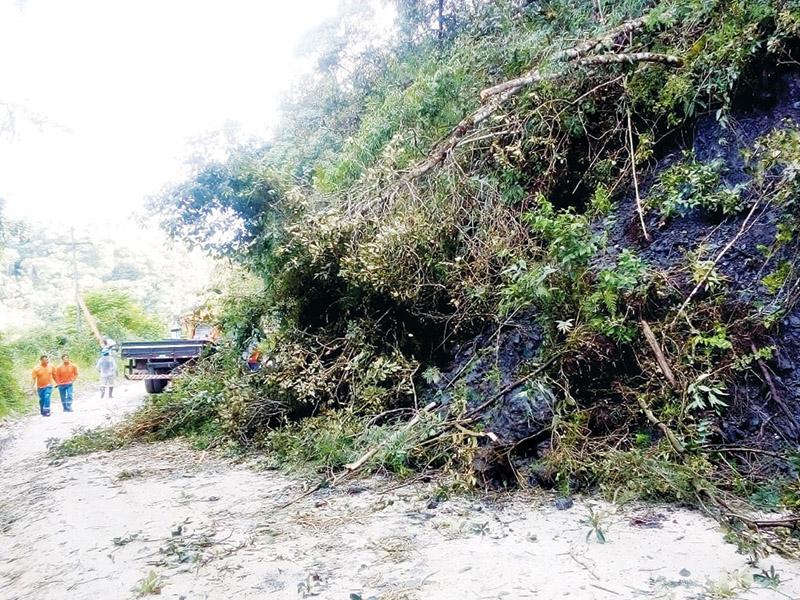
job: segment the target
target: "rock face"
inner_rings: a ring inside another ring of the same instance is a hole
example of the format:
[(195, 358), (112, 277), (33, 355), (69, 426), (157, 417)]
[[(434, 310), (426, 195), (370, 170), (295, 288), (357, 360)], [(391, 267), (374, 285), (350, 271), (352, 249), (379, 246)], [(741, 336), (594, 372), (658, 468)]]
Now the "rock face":
[(523, 367), (539, 357), (543, 339), (541, 329), (533, 320), (533, 316), (529, 315), (511, 323), (499, 332), (494, 331), (482, 333), (456, 350), (451, 364), (443, 376), (437, 390), (446, 405), (460, 400), (465, 403), (467, 411), (473, 410), (494, 398), (485, 411), (482, 418), (485, 431), (493, 433), (500, 445), (513, 445), (540, 433), (552, 421), (554, 396), (547, 387), (537, 382), (524, 382), (514, 385), (526, 375)]
[[(777, 350), (774, 362), (774, 378), (777, 384), (778, 392), (783, 394), (783, 400), (786, 407), (795, 418), (791, 420), (778, 410), (777, 417), (787, 430), (794, 429), (794, 434), (789, 436), (796, 442), (800, 440), (800, 431), (796, 425), (800, 419), (800, 306), (796, 306), (782, 322), (778, 337), (773, 340)], [(775, 412), (773, 403), (773, 409), (769, 412)], [(786, 426), (790, 421), (791, 427)]]
[[(800, 73), (790, 73), (770, 83), (771, 89), (764, 90), (762, 102), (731, 113), (728, 127), (723, 127), (712, 114), (700, 117), (692, 131), (686, 133), (659, 162), (642, 186), (642, 196), (646, 197), (651, 186), (665, 170), (682, 160), (685, 152), (690, 151), (700, 164), (722, 161), (721, 178), (725, 187), (746, 186), (752, 178), (746, 167), (744, 155), (753, 148), (757, 140), (777, 129), (785, 128), (787, 123), (800, 123), (800, 105), (796, 100), (800, 95)], [(612, 220), (614, 224), (610, 229), (609, 257), (625, 248), (634, 248), (642, 259), (655, 267), (666, 269), (674, 267), (684, 260), (686, 253), (702, 243), (708, 248), (708, 255), (720, 249), (735, 235), (745, 218), (745, 214), (721, 220), (721, 216), (697, 209), (664, 222), (653, 210), (645, 220), (653, 239), (649, 244), (640, 239), (635, 200), (632, 196), (620, 200)], [(776, 224), (785, 210), (771, 205), (759, 218), (756, 225), (748, 230), (720, 262), (717, 269), (728, 278), (728, 287), (742, 301), (752, 301), (766, 296), (759, 280), (766, 274), (763, 257), (758, 249), (759, 245), (768, 245), (775, 240)], [(767, 263), (766, 269), (795, 254), (796, 247), (789, 245)]]

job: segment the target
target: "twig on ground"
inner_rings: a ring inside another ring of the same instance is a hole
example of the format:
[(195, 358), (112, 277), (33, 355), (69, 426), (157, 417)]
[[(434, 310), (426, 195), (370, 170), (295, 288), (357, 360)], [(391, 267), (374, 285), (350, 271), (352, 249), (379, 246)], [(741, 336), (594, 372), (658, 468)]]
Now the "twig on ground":
[(595, 579), (599, 581), (600, 579), (598, 575), (587, 565), (579, 560), (572, 552), (567, 553), (574, 561), (591, 575)]
[(786, 455), (779, 452), (771, 451), (763, 449), (746, 447), (718, 446), (708, 446), (700, 448), (707, 452), (721, 452), (744, 453), (750, 453), (761, 454), (786, 461), (790, 461)]

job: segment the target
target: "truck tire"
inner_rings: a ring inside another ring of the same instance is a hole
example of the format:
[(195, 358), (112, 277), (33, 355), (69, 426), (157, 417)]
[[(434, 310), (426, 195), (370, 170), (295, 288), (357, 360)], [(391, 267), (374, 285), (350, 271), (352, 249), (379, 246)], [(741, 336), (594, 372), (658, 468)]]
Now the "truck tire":
[(157, 394), (161, 393), (166, 386), (169, 380), (163, 379), (144, 379), (145, 386), (147, 393), (152, 394)]

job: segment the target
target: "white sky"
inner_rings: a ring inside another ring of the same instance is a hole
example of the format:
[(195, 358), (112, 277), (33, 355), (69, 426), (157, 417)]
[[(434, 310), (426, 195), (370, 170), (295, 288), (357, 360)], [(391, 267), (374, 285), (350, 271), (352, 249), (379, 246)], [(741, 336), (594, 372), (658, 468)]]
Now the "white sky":
[(264, 137), (274, 123), (280, 95), (306, 65), (294, 52), (303, 34), (336, 12), (337, 0), (0, 0), (0, 102), (20, 105), (49, 122), (41, 127), (18, 121), (15, 136), (0, 136), (0, 193), (7, 215), (52, 227), (96, 225), (131, 232), (129, 214), (140, 209), (144, 196), (181, 177), (189, 139), (220, 128), (231, 121), (240, 123), (243, 134)]

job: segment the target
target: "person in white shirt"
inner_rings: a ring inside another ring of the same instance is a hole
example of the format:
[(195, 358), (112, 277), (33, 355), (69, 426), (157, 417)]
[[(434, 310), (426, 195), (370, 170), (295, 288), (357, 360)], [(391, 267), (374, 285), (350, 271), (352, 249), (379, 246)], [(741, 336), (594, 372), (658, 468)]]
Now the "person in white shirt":
[(108, 396), (110, 400), (113, 396), (114, 381), (117, 374), (117, 366), (116, 361), (108, 350), (102, 350), (102, 355), (97, 363), (96, 367), (100, 375), (101, 383), (101, 398), (105, 397), (106, 390), (108, 390)]

